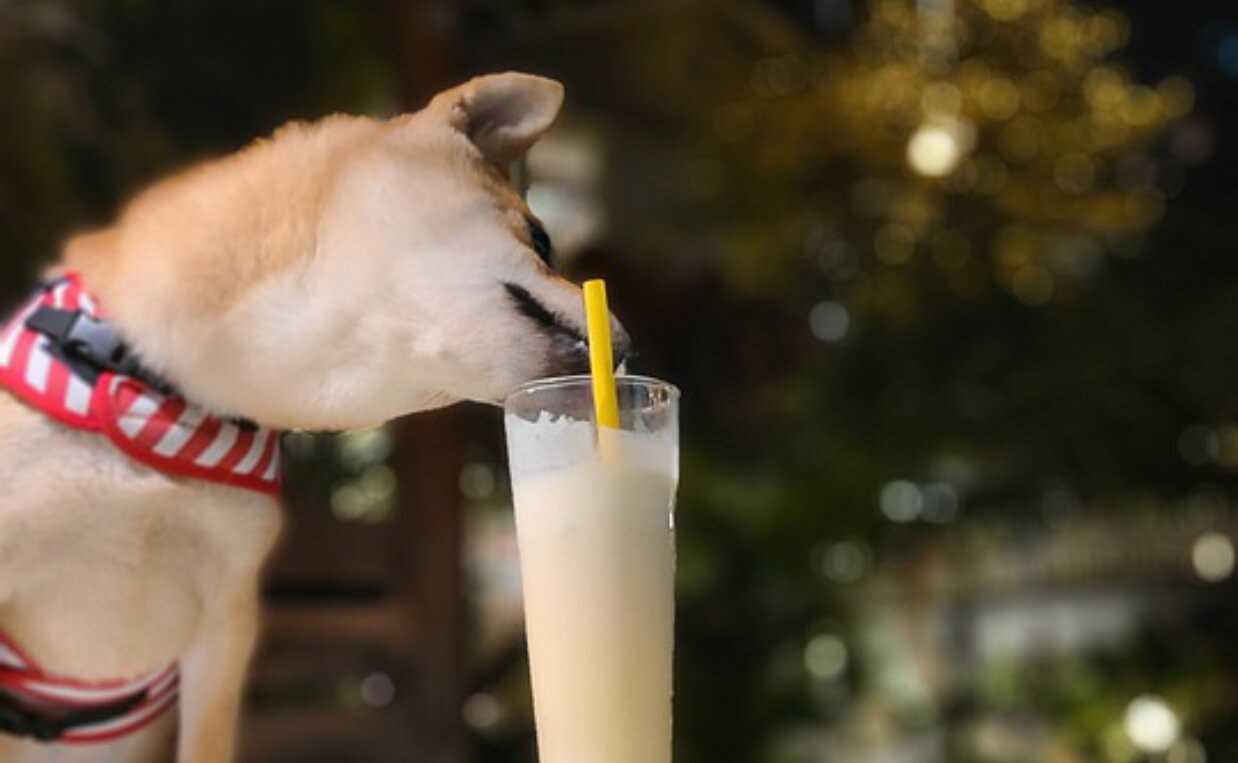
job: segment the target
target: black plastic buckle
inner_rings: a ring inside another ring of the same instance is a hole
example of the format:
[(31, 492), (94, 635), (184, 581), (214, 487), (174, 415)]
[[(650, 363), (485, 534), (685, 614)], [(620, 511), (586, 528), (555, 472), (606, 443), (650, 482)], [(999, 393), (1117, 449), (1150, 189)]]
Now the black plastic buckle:
[(28, 317), (26, 323), (27, 328), (45, 335), (54, 343), (105, 368), (121, 370), (126, 352), (124, 342), (113, 328), (81, 310), (71, 311), (42, 305)]
[(31, 720), (30, 716), (22, 710), (4, 703), (0, 703), (0, 731), (20, 736), (28, 735)]
[(34, 715), (8, 702), (0, 702), (0, 732), (22, 737), (30, 737), (41, 742), (53, 742), (61, 736), (64, 730), (61, 724), (51, 719)]
[[(73, 373), (89, 384), (94, 384), (102, 372), (113, 372), (139, 380), (148, 386), (164, 394), (177, 394), (176, 388), (157, 374), (144, 367), (119, 332), (107, 322), (98, 319), (82, 310), (68, 310), (41, 304), (25, 320), (25, 327), (46, 337), (49, 341), (51, 354), (69, 366)], [(43, 287), (48, 290), (54, 289), (60, 282), (53, 282)]]
[(57, 718), (45, 717), (24, 709), (11, 697), (0, 691), (0, 732), (20, 737), (28, 737), (39, 742), (49, 743), (59, 740), (65, 732), (81, 726), (96, 724), (122, 717), (147, 699), (150, 690), (143, 690), (132, 696), (104, 706), (79, 709)]

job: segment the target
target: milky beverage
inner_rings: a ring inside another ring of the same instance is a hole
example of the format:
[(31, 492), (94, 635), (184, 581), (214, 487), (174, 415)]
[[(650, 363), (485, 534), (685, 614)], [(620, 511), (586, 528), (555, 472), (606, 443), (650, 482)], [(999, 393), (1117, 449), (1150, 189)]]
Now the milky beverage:
[[(593, 425), (564, 419), (549, 421), (544, 417), (539, 423), (508, 419), (517, 528), (522, 570), (540, 763), (668, 763), (671, 759), (671, 711), (675, 557), (672, 510), (676, 478), (676, 441), (672, 433), (646, 434), (608, 430), (607, 458), (599, 459), (592, 445)], [(541, 427), (547, 448), (531, 447), (538, 434), (530, 427)], [(564, 459), (565, 444), (576, 455)]]

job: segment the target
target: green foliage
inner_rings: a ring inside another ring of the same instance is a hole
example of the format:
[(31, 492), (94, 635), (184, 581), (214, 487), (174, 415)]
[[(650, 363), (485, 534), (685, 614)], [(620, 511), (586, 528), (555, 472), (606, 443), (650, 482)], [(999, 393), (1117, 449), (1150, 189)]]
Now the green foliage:
[(52, 260), (61, 241), (71, 232), (107, 221), (125, 197), (172, 167), (209, 155), (237, 148), (292, 117), (310, 118), (338, 110), (390, 110), (388, 70), (374, 43), (371, 17), (357, 6), (337, 0), (313, 2), (162, 2), (99, 0), (81, 3), (23, 0), (0, 8), (0, 160), (0, 304), (11, 301), (31, 278), (36, 263)]

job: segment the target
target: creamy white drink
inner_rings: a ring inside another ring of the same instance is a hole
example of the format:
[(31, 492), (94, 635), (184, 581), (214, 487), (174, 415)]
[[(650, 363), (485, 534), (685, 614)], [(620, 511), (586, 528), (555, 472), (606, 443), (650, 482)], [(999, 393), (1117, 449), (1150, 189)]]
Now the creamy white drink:
[(540, 763), (669, 763), (671, 759), (671, 713), (675, 554), (673, 506), (677, 474), (677, 438), (673, 426), (657, 434), (604, 430), (609, 445), (599, 457), (592, 423), (567, 419), (527, 421), (508, 415), (507, 426), (512, 458), (512, 474)]

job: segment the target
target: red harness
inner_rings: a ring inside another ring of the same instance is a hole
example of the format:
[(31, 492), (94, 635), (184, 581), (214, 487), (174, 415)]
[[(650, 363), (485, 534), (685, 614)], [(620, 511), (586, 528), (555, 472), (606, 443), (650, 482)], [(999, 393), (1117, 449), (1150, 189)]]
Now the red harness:
[[(130, 458), (165, 473), (275, 495), (281, 487), (279, 437), (274, 431), (212, 417), (176, 396), (160, 393), (139, 379), (112, 371), (81, 373), (67, 349), (26, 324), (39, 308), (53, 308), (97, 321), (103, 317), (97, 302), (85, 291), (78, 276), (72, 274), (38, 291), (0, 332), (0, 385), (22, 400), (67, 426), (103, 435)], [(68, 743), (92, 743), (112, 740), (148, 725), (177, 699), (178, 669), (176, 663), (139, 679), (109, 682), (82, 682), (47, 673), (0, 632), (0, 700), (7, 696), (11, 706), (0, 705), (0, 730)], [(106, 716), (94, 721), (92, 713)]]
[[(178, 668), (175, 663), (136, 680), (90, 683), (71, 680), (44, 672), (12, 642), (0, 633), (0, 689), (20, 700), (20, 706), (29, 710), (19, 715), (27, 725), (25, 729), (11, 729), (42, 740), (76, 744), (106, 743), (136, 731), (151, 723), (176, 702), (179, 682)], [(90, 712), (110, 708), (123, 708), (118, 712), (109, 712), (101, 720), (90, 720)], [(61, 721), (69, 721), (66, 728), (59, 728)]]

